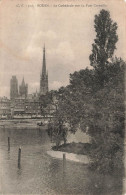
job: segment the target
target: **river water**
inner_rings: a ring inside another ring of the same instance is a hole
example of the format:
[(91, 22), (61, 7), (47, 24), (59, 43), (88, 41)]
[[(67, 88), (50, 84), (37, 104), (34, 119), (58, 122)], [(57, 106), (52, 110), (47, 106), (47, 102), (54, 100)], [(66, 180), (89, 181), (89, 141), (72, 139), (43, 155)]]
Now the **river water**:
[[(121, 180), (118, 176), (116, 177), (109, 176), (99, 175), (91, 171), (83, 164), (67, 161), (64, 167), (62, 160), (56, 159), (48, 156), (46, 152), (51, 149), (51, 143), (46, 131), (42, 129), (8, 129), (10, 130), (0, 128), (0, 194), (42, 194), (46, 195), (47, 194), (51, 195), (68, 194), (98, 195), (122, 195), (122, 184)], [(19, 167), (18, 165), (18, 150), (21, 145), (21, 162)], [(10, 137), (10, 151), (8, 151), (8, 137)]]

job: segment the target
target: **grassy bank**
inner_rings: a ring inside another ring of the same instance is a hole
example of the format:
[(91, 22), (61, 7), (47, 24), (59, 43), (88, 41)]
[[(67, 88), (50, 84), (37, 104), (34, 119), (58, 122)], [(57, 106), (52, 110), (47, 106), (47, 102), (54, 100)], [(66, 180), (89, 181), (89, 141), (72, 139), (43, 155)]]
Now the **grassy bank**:
[(52, 147), (52, 150), (56, 151), (60, 151), (65, 152), (77, 154), (86, 155), (90, 152), (91, 148), (91, 144), (89, 143), (77, 143), (71, 142), (73, 143), (68, 143), (64, 145), (64, 144), (59, 146), (58, 148), (55, 146)]
[(40, 126), (42, 127), (37, 126), (37, 123), (41, 121), (42, 120), (34, 119), (22, 119), (18, 120), (15, 119), (11, 120), (1, 120), (0, 123), (0, 128), (3, 129), (1, 128), (8, 129), (13, 129), (11, 128), (16, 129), (39, 129), (37, 128), (41, 129), (39, 128), (43, 129), (46, 129), (47, 128), (46, 126), (48, 125)]

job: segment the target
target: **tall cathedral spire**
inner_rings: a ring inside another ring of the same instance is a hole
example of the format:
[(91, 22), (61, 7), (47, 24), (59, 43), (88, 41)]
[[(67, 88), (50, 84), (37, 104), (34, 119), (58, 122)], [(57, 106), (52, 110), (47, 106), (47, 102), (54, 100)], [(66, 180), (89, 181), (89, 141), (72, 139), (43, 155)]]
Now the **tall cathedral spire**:
[(43, 54), (43, 62), (42, 71), (42, 75), (46, 75), (46, 64), (45, 51), (45, 45), (44, 43)]
[(42, 75), (40, 77), (40, 94), (45, 95), (48, 91), (48, 74), (46, 72), (46, 61), (45, 50), (45, 46), (44, 44), (43, 53), (43, 58), (42, 71)]

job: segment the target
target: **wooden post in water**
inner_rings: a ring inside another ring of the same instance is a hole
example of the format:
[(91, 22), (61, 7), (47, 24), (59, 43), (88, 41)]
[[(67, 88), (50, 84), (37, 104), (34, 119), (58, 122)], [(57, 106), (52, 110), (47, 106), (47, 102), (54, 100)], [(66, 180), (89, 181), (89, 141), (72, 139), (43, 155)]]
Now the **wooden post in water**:
[(65, 168), (66, 162), (66, 155), (67, 154), (63, 153), (63, 168)]
[(8, 137), (8, 151), (10, 151), (10, 137)]
[(20, 146), (18, 153), (18, 168), (20, 168), (21, 156), (21, 148)]
[(63, 153), (63, 161), (67, 160), (66, 159), (66, 155), (67, 154)]
[(66, 155), (67, 154), (63, 153), (63, 179), (65, 182), (66, 169)]

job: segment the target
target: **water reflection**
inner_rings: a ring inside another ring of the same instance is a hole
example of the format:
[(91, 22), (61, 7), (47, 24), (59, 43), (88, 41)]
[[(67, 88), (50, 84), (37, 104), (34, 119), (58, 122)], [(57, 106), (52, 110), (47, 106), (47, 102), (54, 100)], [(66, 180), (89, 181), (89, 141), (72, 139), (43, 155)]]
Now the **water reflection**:
[[(45, 153), (51, 148), (51, 144), (47, 133), (45, 130), (36, 128), (36, 129), (15, 129), (10, 130), (4, 129), (0, 131), (0, 156), (1, 154), (0, 170), (3, 170), (1, 181), (4, 183), (4, 189), (2, 193), (21, 194), (58, 194), (68, 194), (99, 195), (121, 195), (122, 184), (121, 180), (118, 176), (114, 177), (110, 176), (99, 175), (87, 169), (85, 165), (72, 162), (55, 159), (52, 158)], [(18, 154), (20, 145), (21, 147), (21, 159), (18, 165)], [(8, 137), (10, 137), (10, 150), (8, 150)]]
[(21, 165), (19, 166), (18, 164), (17, 175), (17, 179), (19, 179), (22, 173), (22, 169)]
[(10, 158), (10, 150), (8, 150), (8, 154), (7, 159), (9, 162)]
[(20, 170), (21, 166), (21, 148), (20, 146), (18, 153), (18, 167)]

